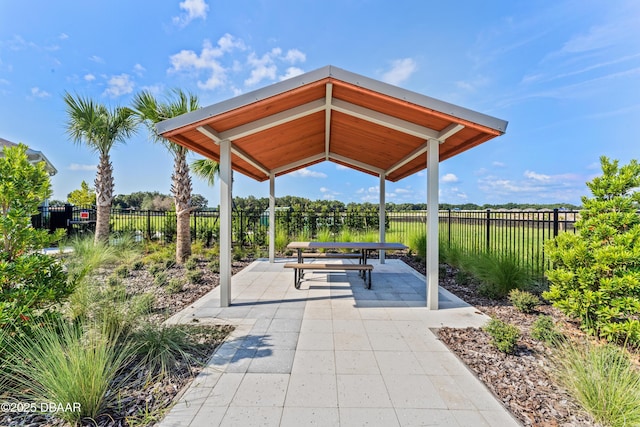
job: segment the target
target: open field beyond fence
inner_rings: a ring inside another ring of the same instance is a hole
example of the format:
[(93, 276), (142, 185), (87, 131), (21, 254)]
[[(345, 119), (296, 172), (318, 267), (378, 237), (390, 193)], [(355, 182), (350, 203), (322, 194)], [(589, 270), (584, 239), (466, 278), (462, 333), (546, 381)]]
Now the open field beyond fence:
[[(563, 232), (574, 232), (574, 222), (579, 218), (579, 211), (554, 210), (524, 211), (489, 210), (475, 211), (441, 210), (439, 214), (439, 240), (442, 245), (455, 246), (470, 254), (485, 252), (509, 252), (514, 254), (537, 276), (541, 276), (549, 266), (543, 250), (544, 242)], [(276, 248), (282, 251), (290, 240), (308, 240), (373, 241), (378, 239), (379, 216), (377, 211), (361, 212), (304, 212), (280, 208), (276, 212)], [(113, 209), (111, 215), (111, 229), (113, 233), (131, 233), (139, 239), (170, 243), (176, 238), (176, 212)], [(238, 211), (233, 212), (233, 236), (234, 244), (258, 250), (268, 247), (268, 213), (261, 211)], [(69, 235), (92, 231), (95, 224), (95, 210), (91, 208), (71, 207), (64, 209), (51, 209), (33, 220), (34, 225), (44, 228), (67, 228)], [(426, 211), (411, 211), (407, 212), (386, 212), (386, 240), (402, 242), (411, 248), (413, 241), (426, 233)], [(191, 220), (192, 239), (201, 241), (206, 245), (216, 245), (219, 228), (219, 212), (212, 210), (192, 211)]]

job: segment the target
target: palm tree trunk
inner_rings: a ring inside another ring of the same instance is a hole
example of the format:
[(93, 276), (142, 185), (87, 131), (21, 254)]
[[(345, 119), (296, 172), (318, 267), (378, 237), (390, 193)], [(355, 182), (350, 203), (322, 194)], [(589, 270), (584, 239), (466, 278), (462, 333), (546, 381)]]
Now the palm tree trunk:
[(100, 160), (95, 180), (97, 213), (96, 223), (95, 242), (103, 241), (108, 242), (110, 230), (110, 217), (114, 186), (113, 177), (113, 169), (110, 161), (110, 157), (108, 153), (100, 153)]
[(175, 153), (174, 172), (172, 178), (172, 193), (174, 194), (177, 219), (176, 256), (176, 262), (181, 263), (185, 261), (191, 254), (190, 214), (191, 210), (190, 202), (192, 189), (191, 177), (190, 177), (188, 164), (186, 160), (186, 149), (182, 149)]

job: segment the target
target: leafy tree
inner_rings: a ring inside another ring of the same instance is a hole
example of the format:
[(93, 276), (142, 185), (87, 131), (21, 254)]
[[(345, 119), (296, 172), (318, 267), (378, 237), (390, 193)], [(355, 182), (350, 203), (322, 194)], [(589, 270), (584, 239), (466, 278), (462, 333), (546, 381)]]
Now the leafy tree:
[(39, 205), (52, 194), (49, 176), (42, 162), (35, 165), (30, 163), (26, 154), (27, 146), (21, 144), (15, 147), (4, 147), (4, 156), (0, 156), (0, 239), (4, 260), (13, 261), (17, 256), (34, 249), (41, 248), (46, 244), (50, 243), (61, 235), (50, 236), (46, 230), (36, 230), (31, 227), (31, 216), (37, 214)]
[(197, 159), (192, 162), (191, 165), (192, 170), (195, 175), (206, 180), (209, 186), (213, 187), (215, 183), (215, 177), (219, 175), (220, 169), (219, 163), (213, 160), (209, 159)]
[(602, 156), (601, 161), (603, 175), (595, 178), (587, 184), (593, 197), (582, 197), (584, 209), (575, 225), (578, 234), (564, 233), (546, 244), (545, 248), (553, 264), (553, 269), (546, 273), (552, 286), (543, 296), (568, 315), (580, 319), (585, 330), (612, 341), (625, 339), (636, 345), (640, 345), (640, 217), (637, 213), (640, 203), (640, 166), (635, 159), (620, 168), (617, 162)]
[(110, 109), (87, 98), (75, 97), (66, 92), (64, 97), (68, 119), (66, 127), (67, 133), (75, 143), (83, 143), (92, 150), (99, 154), (99, 163), (94, 183), (96, 191), (97, 212), (95, 241), (108, 241), (109, 234), (110, 216), (114, 188), (113, 169), (110, 157), (110, 152), (113, 146), (118, 143), (124, 143), (135, 132), (137, 124), (132, 111), (128, 108), (118, 107)]
[(80, 189), (74, 190), (67, 195), (67, 201), (71, 204), (78, 206), (84, 206), (95, 205), (96, 201), (96, 197), (95, 190), (89, 187), (88, 183), (82, 180)]
[(54, 258), (35, 252), (65, 235), (63, 229), (51, 235), (45, 230), (37, 230), (31, 227), (31, 216), (38, 212), (38, 205), (52, 194), (48, 175), (42, 162), (35, 165), (30, 163), (26, 154), (27, 147), (21, 144), (15, 147), (5, 147), (4, 156), (0, 157), (0, 328), (5, 329), (20, 330), (38, 323), (35, 318), (49, 315), (48, 309), (71, 291), (66, 275), (61, 266)]
[(199, 194), (193, 194), (191, 200), (191, 204), (194, 209), (206, 209), (208, 205), (208, 200), (203, 196)]
[(188, 164), (186, 160), (188, 149), (161, 137), (156, 131), (155, 124), (167, 119), (175, 117), (198, 109), (198, 98), (194, 95), (186, 93), (180, 90), (173, 90), (174, 99), (164, 103), (159, 102), (148, 90), (134, 95), (133, 106), (138, 116), (147, 126), (150, 134), (154, 140), (162, 143), (174, 157), (174, 171), (172, 175), (172, 182), (171, 191), (174, 195), (177, 220), (176, 261), (182, 264), (191, 254), (191, 240), (190, 223), (192, 183)]

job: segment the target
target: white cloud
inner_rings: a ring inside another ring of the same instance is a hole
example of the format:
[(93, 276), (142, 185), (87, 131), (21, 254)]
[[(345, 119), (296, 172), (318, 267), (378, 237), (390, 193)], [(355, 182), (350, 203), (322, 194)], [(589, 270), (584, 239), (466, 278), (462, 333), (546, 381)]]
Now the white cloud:
[(209, 9), (209, 7), (204, 0), (186, 0), (179, 2), (179, 7), (185, 12), (173, 18), (173, 23), (183, 27), (189, 24), (193, 20), (199, 18), (205, 20)]
[(95, 75), (89, 73), (83, 76), (84, 80), (90, 82), (95, 80), (96, 79)]
[(454, 183), (459, 181), (458, 177), (454, 174), (450, 173), (446, 173), (441, 179), (441, 182), (446, 183)]
[(97, 169), (97, 165), (79, 164), (75, 163), (71, 163), (68, 167), (69, 170), (74, 171), (96, 171)]
[(382, 80), (387, 83), (397, 85), (403, 82), (409, 78), (417, 69), (417, 63), (411, 58), (405, 58), (392, 61), (392, 66), (390, 70), (386, 72), (382, 75)]
[(57, 37), (61, 40), (65, 40), (69, 38), (69, 37), (66, 33), (62, 33)]
[(498, 161), (493, 161), (492, 164), (492, 166), (496, 167), (500, 167), (501, 168), (506, 167), (506, 164), (502, 162)]
[(138, 76), (142, 76), (143, 74), (146, 70), (141, 64), (138, 63), (134, 65), (133, 69), (134, 73), (138, 75)]
[(290, 176), (298, 177), (303, 178), (327, 178), (327, 175), (325, 173), (311, 170), (306, 168), (302, 168), (295, 171), (290, 174)]
[(323, 193), (325, 193), (331, 190), (327, 189), (329, 188), (324, 187), (320, 187), (319, 191)]
[(284, 80), (303, 74), (304, 72), (303, 70), (297, 67), (288, 67), (284, 75), (280, 76), (279, 79), (280, 81)]
[(306, 55), (302, 52), (296, 49), (291, 49), (287, 51), (287, 52), (283, 59), (283, 60), (292, 64), (294, 64), (298, 62), (305, 62), (306, 60)]
[(186, 72), (198, 75), (202, 72), (209, 74), (205, 82), (197, 80), (197, 84), (200, 89), (210, 90), (214, 89), (224, 84), (227, 78), (227, 69), (221, 64), (220, 59), (227, 53), (237, 50), (242, 50), (246, 49), (243, 41), (234, 37), (229, 34), (224, 34), (218, 41), (216, 46), (213, 46), (209, 40), (204, 40), (201, 52), (198, 54), (192, 50), (183, 50), (178, 53), (170, 57), (171, 68), (167, 71), (170, 73)]
[(337, 170), (348, 170), (351, 169), (347, 166), (341, 164), (337, 164), (335, 165)]
[(128, 74), (121, 74), (113, 76), (108, 80), (107, 85), (107, 89), (105, 89), (104, 94), (112, 97), (116, 97), (127, 94), (132, 93), (135, 85)]
[(52, 95), (44, 90), (43, 90), (38, 87), (32, 87), (30, 91), (31, 92), (31, 96), (35, 98), (47, 98), (51, 96)]
[(542, 182), (550, 182), (552, 179), (552, 177), (548, 175), (536, 173), (537, 172), (529, 171), (528, 170), (523, 173), (525, 177), (535, 181)]
[(89, 60), (93, 62), (101, 64), (105, 63), (104, 59), (96, 55), (93, 55), (89, 57)]
[(276, 77), (277, 67), (274, 62), (274, 57), (281, 55), (281, 51), (279, 48), (275, 48), (270, 52), (265, 54), (261, 57), (258, 57), (253, 51), (248, 58), (248, 64), (252, 67), (250, 77), (243, 82), (248, 86), (253, 86), (265, 79), (274, 80)]

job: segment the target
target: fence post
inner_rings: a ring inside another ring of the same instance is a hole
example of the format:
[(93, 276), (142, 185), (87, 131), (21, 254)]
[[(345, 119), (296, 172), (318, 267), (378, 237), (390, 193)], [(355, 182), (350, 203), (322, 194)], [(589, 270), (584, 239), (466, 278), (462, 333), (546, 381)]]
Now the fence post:
[(489, 252), (490, 250), (490, 216), (491, 212), (489, 208), (486, 211), (486, 251)]
[(192, 242), (197, 240), (197, 215), (198, 211), (196, 210), (193, 211), (194, 226), (194, 230)]
[(554, 238), (558, 236), (559, 230), (559, 209), (554, 207), (553, 212), (553, 234)]
[(448, 211), (448, 247), (451, 248), (451, 208), (449, 208)]
[(149, 240), (151, 240), (151, 211), (149, 210), (147, 210), (147, 233), (146, 233)]

